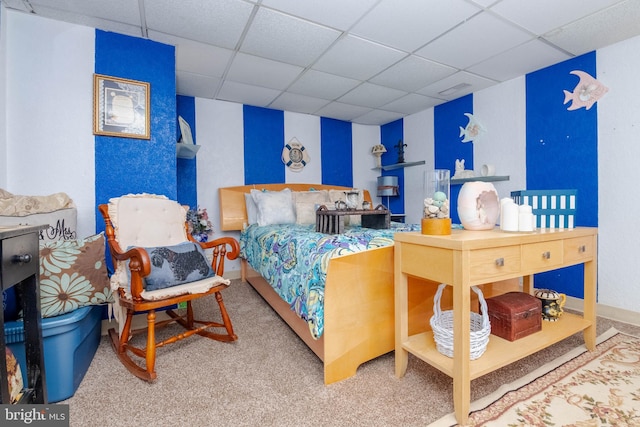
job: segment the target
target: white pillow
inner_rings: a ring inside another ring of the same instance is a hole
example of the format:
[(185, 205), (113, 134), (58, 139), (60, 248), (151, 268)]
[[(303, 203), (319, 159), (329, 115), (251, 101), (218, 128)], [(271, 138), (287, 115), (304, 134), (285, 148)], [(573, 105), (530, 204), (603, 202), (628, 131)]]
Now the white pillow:
[(294, 203), (303, 202), (311, 202), (321, 204), (326, 204), (330, 201), (329, 196), (329, 192), (326, 190), (319, 190), (317, 191), (295, 191), (291, 194), (293, 194)]
[(247, 215), (248, 225), (257, 223), (257, 207), (255, 203), (251, 194), (249, 193), (245, 193), (245, 202)]
[(318, 208), (322, 205), (328, 206), (328, 202), (321, 203), (307, 202), (296, 202), (295, 206), (296, 208), (296, 223), (301, 225), (316, 224), (316, 212)]
[(287, 188), (281, 191), (262, 191), (251, 189), (251, 195), (257, 207), (257, 222), (259, 226), (278, 224), (296, 224), (295, 207), (293, 201), (291, 190)]

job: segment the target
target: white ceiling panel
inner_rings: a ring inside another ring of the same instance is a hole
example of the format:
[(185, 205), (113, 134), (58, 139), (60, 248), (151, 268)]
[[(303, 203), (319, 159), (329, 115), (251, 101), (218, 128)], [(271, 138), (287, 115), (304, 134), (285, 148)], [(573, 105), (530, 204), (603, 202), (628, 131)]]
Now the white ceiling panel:
[(406, 114), (413, 114), (425, 110), (441, 103), (442, 99), (432, 98), (414, 93), (410, 93), (405, 96), (380, 107), (381, 110), (396, 112)]
[[(416, 55), (431, 59), (461, 69), (468, 67), (532, 39), (531, 35), (489, 14), (485, 13), (476, 16), (416, 52)], [(457, 45), (456, 49), (450, 48)]]
[(533, 1), (527, 0), (503, 0), (490, 8), (494, 12), (521, 26), (535, 34), (541, 35), (555, 28), (560, 27), (612, 5), (621, 2), (617, 0), (537, 0)]
[(146, 18), (146, 24), (150, 30), (171, 34), (188, 39), (212, 44), (217, 46), (231, 49), (235, 48), (247, 24), (254, 6), (249, 3), (238, 0), (219, 0), (215, 1), (193, 0), (176, 1), (172, 0), (148, 0), (144, 2)]
[(376, 125), (380, 123), (388, 123), (399, 119), (403, 117), (403, 114), (381, 110), (373, 110), (357, 118), (357, 122), (362, 124), (369, 125)]
[(208, 76), (222, 77), (228, 66), (230, 61), (234, 55), (234, 51), (203, 43), (196, 42), (160, 33), (149, 31), (149, 37), (153, 40), (175, 46), (176, 52), (176, 70), (181, 71)]
[(373, 83), (409, 92), (413, 92), (445, 77), (455, 73), (457, 69), (430, 61), (415, 55), (411, 55), (369, 80)]
[(267, 9), (261, 8), (255, 16), (252, 24), (241, 46), (240, 50), (247, 53), (305, 67), (314, 62), (340, 35), (339, 31), (325, 27), (297, 18)]
[(300, 78), (289, 87), (289, 91), (295, 93), (330, 100), (335, 100), (361, 83), (359, 80), (339, 76), (315, 70), (307, 70)]
[(214, 97), (222, 81), (221, 78), (204, 76), (205, 75), (194, 74), (182, 71), (176, 71), (176, 88), (179, 94), (186, 96), (201, 97), (212, 99)]
[(380, 0), (333, 0), (311, 1), (289, 0), (263, 0), (261, 5), (274, 8), (293, 15), (340, 30), (347, 30)]
[(545, 35), (545, 39), (575, 55), (579, 55), (633, 37), (638, 34), (637, 30), (640, 26), (640, 1), (634, 0), (629, 0), (620, 3), (598, 14), (589, 16), (585, 18), (557, 29)]
[(451, 27), (459, 24), (480, 11), (480, 9), (462, 0), (448, 0), (444, 2), (440, 0), (405, 0), (401, 2), (394, 0), (382, 0), (372, 11), (365, 15), (363, 19), (355, 25), (351, 32), (356, 35), (408, 52), (412, 52), (440, 35)]
[(502, 53), (469, 68), (468, 71), (498, 81), (506, 81), (525, 74), (557, 63), (569, 59), (571, 56), (546, 43), (539, 40), (533, 40), (510, 50)]
[(224, 81), (220, 90), (218, 93), (217, 98), (222, 100), (256, 106), (267, 106), (277, 98), (280, 93), (278, 90), (249, 85), (226, 80)]
[(237, 82), (249, 84), (274, 89), (284, 89), (290, 85), (300, 74), (304, 68), (287, 64), (262, 58), (241, 53), (237, 53), (227, 74), (227, 79)]
[(355, 79), (366, 80), (379, 73), (407, 55), (400, 51), (386, 47), (376, 43), (352, 36), (346, 36), (340, 40), (314, 64), (312, 68), (322, 71)]
[(330, 101), (323, 99), (285, 92), (269, 105), (270, 108), (278, 109), (286, 111), (294, 111), (302, 113), (312, 114), (314, 113), (329, 103)]
[(640, 35), (640, 0), (325, 0), (319, 1), (275, 0), (1, 0), (2, 6), (11, 13), (24, 13), (167, 43), (176, 46), (177, 91), (179, 95), (216, 99), (323, 116), (365, 124), (382, 124), (596, 49)]
[(350, 121), (369, 112), (373, 109), (364, 107), (340, 103), (341, 102), (331, 102), (326, 106), (317, 111), (316, 114), (318, 115), (336, 119)]
[(424, 88), (416, 92), (423, 95), (446, 100), (452, 100), (471, 93), (485, 88), (494, 85), (494, 81), (466, 72), (458, 72)]
[(407, 94), (406, 92), (365, 82), (337, 100), (344, 103), (376, 108), (399, 98)]

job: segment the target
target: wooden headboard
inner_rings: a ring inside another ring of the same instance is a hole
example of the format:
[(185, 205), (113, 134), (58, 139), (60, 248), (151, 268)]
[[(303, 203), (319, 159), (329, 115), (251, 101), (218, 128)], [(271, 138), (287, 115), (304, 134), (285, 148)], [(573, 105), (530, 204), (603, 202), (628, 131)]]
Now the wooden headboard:
[[(349, 190), (353, 187), (336, 186), (332, 185), (291, 183), (282, 183), (278, 184), (258, 184), (230, 187), (225, 187), (219, 188), (219, 199), (221, 230), (225, 231), (242, 230), (244, 225), (248, 223), (244, 194), (249, 193), (252, 189), (274, 191), (279, 191), (288, 188), (294, 191), (327, 190), (333, 189), (338, 190)], [(371, 197), (368, 190), (364, 190), (364, 200), (372, 201)]]

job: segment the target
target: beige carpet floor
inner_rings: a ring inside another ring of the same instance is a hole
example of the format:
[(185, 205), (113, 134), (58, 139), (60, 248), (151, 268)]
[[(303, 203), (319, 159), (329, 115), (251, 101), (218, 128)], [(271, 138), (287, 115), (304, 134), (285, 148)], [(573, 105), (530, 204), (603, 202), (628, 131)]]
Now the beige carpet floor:
[[(107, 338), (103, 337), (93, 361), (74, 396), (60, 403), (70, 405), (70, 426), (172, 426), (177, 425), (208, 426), (426, 426), (453, 410), (451, 379), (420, 360), (411, 356), (405, 378), (395, 378), (393, 351), (359, 367), (356, 377), (324, 387), (321, 362), (272, 310), (248, 284), (236, 280), (223, 294), (239, 340), (233, 343), (221, 343), (198, 337), (193, 337), (159, 350), (157, 364), (158, 379), (153, 383), (146, 383), (129, 374), (115, 356)], [(583, 343), (581, 334), (577, 334), (557, 344), (509, 366), (474, 380), (471, 385), (472, 401), (489, 394), (504, 384), (515, 380)], [(620, 331), (640, 336), (640, 327), (599, 318), (597, 329), (599, 334), (613, 326)], [(204, 310), (216, 301), (208, 298), (199, 300), (195, 310)]]

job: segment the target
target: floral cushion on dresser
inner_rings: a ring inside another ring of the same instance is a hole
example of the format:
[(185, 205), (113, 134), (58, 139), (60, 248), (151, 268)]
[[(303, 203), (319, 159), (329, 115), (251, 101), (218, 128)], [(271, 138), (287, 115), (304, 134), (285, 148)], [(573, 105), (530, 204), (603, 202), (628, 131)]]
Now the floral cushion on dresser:
[(84, 306), (110, 303), (114, 301), (107, 272), (105, 260), (105, 236), (101, 233), (84, 239), (40, 243), (40, 292), (42, 317), (51, 317), (70, 312)]

